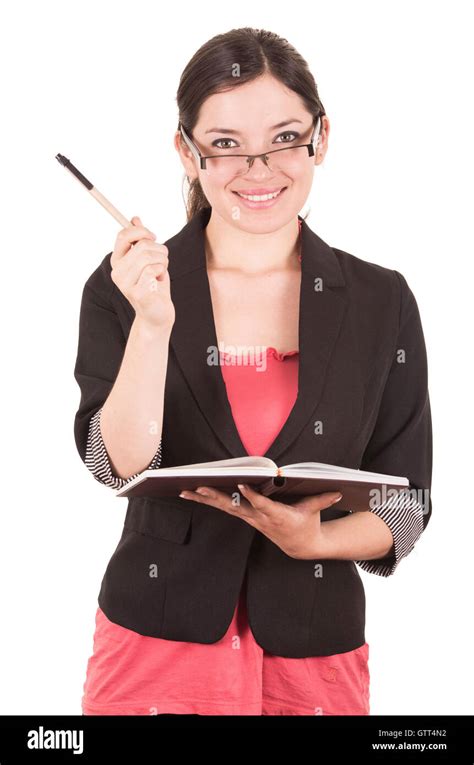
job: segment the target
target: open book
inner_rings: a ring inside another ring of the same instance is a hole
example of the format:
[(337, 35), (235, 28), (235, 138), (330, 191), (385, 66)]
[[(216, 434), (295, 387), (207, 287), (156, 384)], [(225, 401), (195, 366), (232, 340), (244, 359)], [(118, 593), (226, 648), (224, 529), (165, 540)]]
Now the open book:
[(200, 486), (214, 487), (229, 494), (239, 491), (237, 483), (246, 483), (261, 494), (284, 502), (285, 498), (340, 491), (344, 496), (337, 504), (337, 508), (355, 511), (369, 510), (410, 486), (407, 477), (388, 475), (315, 462), (303, 462), (278, 467), (274, 461), (266, 457), (247, 456), (230, 459), (176, 466), (170, 468), (146, 469), (116, 492), (117, 497), (178, 497), (182, 490), (194, 490)]

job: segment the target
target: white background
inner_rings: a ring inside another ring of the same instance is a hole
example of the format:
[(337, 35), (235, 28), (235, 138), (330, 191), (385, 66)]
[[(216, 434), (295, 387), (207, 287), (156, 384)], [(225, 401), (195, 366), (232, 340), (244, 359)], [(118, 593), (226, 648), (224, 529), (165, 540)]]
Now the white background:
[(308, 61), (332, 127), (325, 164), (316, 168), (308, 224), (326, 242), (366, 260), (401, 271), (416, 296), (425, 332), (434, 433), (433, 515), (425, 535), (389, 579), (362, 572), (367, 598), (367, 640), (370, 646), (371, 714), (473, 714), (472, 571), (474, 513), (472, 499), (472, 192), (473, 188), (472, 31), (470, 2), (314, 2), (294, 5), (256, 2), (171, 4), (164, 16), (157, 2), (43, 2), (2, 3), (0, 30), (2, 130), (1, 149), (3, 388), (3, 466), (1, 550), (1, 714), (79, 714), (87, 660), (90, 655), (100, 581), (120, 536), (127, 503), (93, 478), (79, 458), (73, 438), (73, 423), (80, 393), (73, 376), (77, 346), (80, 299), (84, 282), (112, 248), (119, 226), (54, 158), (58, 152), (66, 155), (128, 218), (137, 213), (163, 243), (186, 224), (181, 189), (183, 171), (172, 142), (178, 119), (175, 97), (181, 71), (198, 47), (212, 36), (240, 26), (264, 27), (288, 39)]

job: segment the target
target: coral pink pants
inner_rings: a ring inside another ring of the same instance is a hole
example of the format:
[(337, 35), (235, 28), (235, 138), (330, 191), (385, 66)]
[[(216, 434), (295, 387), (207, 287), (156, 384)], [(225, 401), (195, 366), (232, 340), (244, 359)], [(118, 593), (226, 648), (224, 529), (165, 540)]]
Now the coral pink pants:
[(368, 642), (347, 653), (303, 658), (288, 658), (272, 655), (257, 645), (248, 623), (243, 589), (227, 632), (221, 640), (212, 644), (185, 643), (140, 635), (110, 621), (101, 610), (97, 608), (93, 655), (89, 658), (82, 702), (83, 713), (94, 715), (153, 715), (163, 713), (213, 715), (369, 715), (369, 693)]

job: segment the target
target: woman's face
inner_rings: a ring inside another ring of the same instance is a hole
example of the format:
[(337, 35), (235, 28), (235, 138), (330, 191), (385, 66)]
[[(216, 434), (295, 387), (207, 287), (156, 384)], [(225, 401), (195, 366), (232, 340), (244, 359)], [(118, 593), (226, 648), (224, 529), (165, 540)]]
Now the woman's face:
[[(326, 152), (329, 129), (329, 122), (324, 115), (320, 130), (320, 138), (315, 156), (310, 157), (306, 148), (268, 155), (269, 168), (260, 158), (255, 159), (251, 167), (243, 159), (240, 166), (228, 160), (207, 160), (207, 169), (202, 169), (187, 145), (183, 146), (178, 130), (175, 137), (175, 145), (180, 154), (186, 174), (191, 180), (198, 177), (204, 192), (213, 210), (229, 224), (250, 232), (266, 232), (278, 229), (297, 216), (307, 200), (312, 184), (315, 165), (321, 162)], [(312, 114), (306, 109), (299, 96), (270, 75), (264, 76), (228, 91), (210, 96), (202, 105), (192, 139), (202, 155), (257, 154), (294, 145), (310, 143), (314, 127)], [(274, 200), (246, 200), (238, 194), (263, 196), (267, 193), (280, 192)]]

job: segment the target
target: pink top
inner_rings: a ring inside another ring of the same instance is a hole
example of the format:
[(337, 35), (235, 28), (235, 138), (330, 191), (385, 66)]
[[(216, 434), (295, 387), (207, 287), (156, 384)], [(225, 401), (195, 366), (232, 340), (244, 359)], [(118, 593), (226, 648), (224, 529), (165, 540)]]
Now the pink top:
[[(244, 582), (232, 619), (225, 636), (214, 644), (181, 642), (141, 635), (109, 620), (100, 608), (96, 610), (93, 652), (88, 661), (82, 706), (83, 713), (97, 715), (150, 715), (163, 713), (212, 715), (313, 714), (369, 714), (369, 694), (368, 643), (346, 653), (295, 659), (271, 655), (256, 643), (247, 619)], [(281, 429), (296, 401), (298, 376), (298, 350), (280, 353), (274, 348), (266, 348), (266, 355), (256, 359), (254, 364), (222, 364), (221, 368), (235, 423), (245, 449), (252, 455), (263, 455)], [(266, 371), (258, 371), (264, 360)], [(220, 357), (234, 358), (225, 353)]]
[[(244, 364), (249, 358), (238, 358), (227, 353), (221, 353), (221, 357), (230, 360), (221, 366), (233, 416), (242, 442), (248, 454), (254, 456), (264, 455), (280, 430), (295, 402), (298, 386), (298, 350), (281, 354), (272, 347), (266, 347), (266, 354), (256, 352), (253, 364)], [(231, 359), (235, 359), (234, 364), (228, 365)]]

